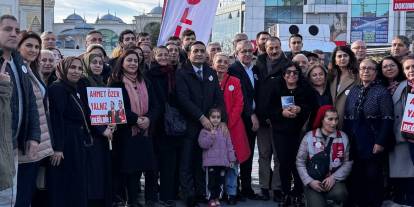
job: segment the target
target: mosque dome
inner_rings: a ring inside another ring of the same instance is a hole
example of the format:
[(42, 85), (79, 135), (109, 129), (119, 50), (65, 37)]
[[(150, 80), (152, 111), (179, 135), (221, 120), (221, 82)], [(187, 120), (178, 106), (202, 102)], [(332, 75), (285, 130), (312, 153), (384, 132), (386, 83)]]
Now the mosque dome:
[(65, 24), (66, 23), (78, 23), (85, 22), (85, 20), (79, 15), (75, 13), (74, 13), (70, 15), (65, 19), (63, 20)]
[(162, 15), (163, 8), (159, 6), (158, 6), (154, 8), (150, 11), (151, 12), (147, 14), (157, 14)]
[(106, 14), (97, 20), (97, 23), (119, 23), (124, 24), (124, 21), (120, 18), (108, 13), (109, 14)]

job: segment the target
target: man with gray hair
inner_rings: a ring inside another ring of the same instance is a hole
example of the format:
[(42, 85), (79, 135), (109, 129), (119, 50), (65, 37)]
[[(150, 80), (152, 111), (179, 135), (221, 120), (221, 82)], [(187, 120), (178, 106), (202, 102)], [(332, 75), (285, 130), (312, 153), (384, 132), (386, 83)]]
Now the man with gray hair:
[(249, 199), (256, 200), (261, 199), (260, 196), (255, 193), (251, 185), (252, 183), (251, 178), (253, 157), (255, 145), (256, 133), (259, 127), (259, 122), (255, 112), (256, 106), (256, 98), (257, 84), (259, 80), (259, 72), (257, 68), (253, 63), (253, 52), (254, 52), (252, 44), (247, 40), (241, 40), (236, 43), (236, 47), (235, 54), (237, 58), (236, 62), (229, 67), (229, 74), (238, 78), (242, 87), (243, 99), (244, 103), (243, 107), (242, 118), (246, 131), (248, 139), (250, 151), (252, 152), (249, 158), (245, 162), (241, 163), (240, 168), (241, 191), (241, 195)]
[(214, 57), (216, 53), (220, 52), (222, 51), (221, 46), (219, 42), (209, 42), (207, 46), (208, 62), (209, 65), (212, 66)]
[(296, 62), (300, 67), (303, 75), (305, 75), (307, 73), (309, 66), (310, 65), (307, 57), (303, 54), (299, 53), (300, 54), (296, 54), (293, 58), (292, 60), (295, 64)]
[(87, 49), (89, 45), (93, 44), (97, 44), (102, 45), (103, 41), (103, 35), (100, 31), (96, 30), (93, 30), (89, 32), (88, 33), (85, 40), (85, 49)]
[(42, 43), (42, 49), (52, 49), (56, 48), (56, 42), (57, 38), (55, 34), (53, 32), (49, 31), (46, 31), (42, 33), (40, 37), (41, 37)]
[(400, 61), (404, 57), (409, 54), (410, 51), (409, 50), (410, 43), (409, 39), (405, 36), (401, 35), (398, 35), (393, 38), (391, 46), (391, 50), (390, 52), (393, 57)]
[(361, 40), (357, 40), (351, 44), (351, 49), (354, 53), (359, 64), (363, 59), (365, 59), (367, 55), (367, 49), (366, 44), (365, 42)]
[(247, 34), (243, 33), (237, 33), (234, 37), (232, 42), (233, 44), (233, 50), (235, 54), (236, 52), (236, 47), (237, 43), (243, 40), (248, 40), (248, 38)]

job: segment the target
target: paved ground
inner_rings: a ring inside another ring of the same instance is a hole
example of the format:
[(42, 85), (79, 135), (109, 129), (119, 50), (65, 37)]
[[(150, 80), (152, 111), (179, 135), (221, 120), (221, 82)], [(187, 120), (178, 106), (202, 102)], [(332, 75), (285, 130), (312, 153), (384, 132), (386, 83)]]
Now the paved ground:
[[(278, 207), (279, 205), (271, 200), (269, 201), (256, 201), (248, 200), (245, 202), (238, 202), (236, 206), (239, 207)], [(256, 192), (260, 192), (258, 176), (258, 152), (256, 147), (254, 154), (253, 165), (252, 179), (253, 187)], [(396, 204), (390, 201), (384, 201), (382, 207), (410, 207), (408, 206), (404, 206)], [(177, 203), (177, 207), (185, 207), (185, 204), (180, 201)], [(221, 206), (227, 206), (224, 201)], [(208, 206), (206, 204), (205, 204), (200, 205), (204, 207)]]

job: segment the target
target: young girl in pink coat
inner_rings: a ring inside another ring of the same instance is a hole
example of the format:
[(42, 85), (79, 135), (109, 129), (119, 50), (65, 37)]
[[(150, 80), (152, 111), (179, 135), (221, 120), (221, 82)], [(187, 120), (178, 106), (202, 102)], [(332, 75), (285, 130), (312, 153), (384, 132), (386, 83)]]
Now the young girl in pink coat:
[(236, 159), (233, 148), (229, 133), (228, 132), (224, 132), (220, 126), (221, 120), (221, 112), (218, 108), (214, 108), (209, 111), (209, 119), (214, 128), (211, 131), (204, 129), (201, 130), (198, 141), (200, 146), (203, 150), (203, 168), (204, 166), (207, 174), (207, 181), (209, 200), (209, 207), (213, 207), (220, 206), (219, 199), (221, 192), (222, 187), (221, 187), (224, 183), (225, 173), (227, 167), (232, 167), (236, 161)]

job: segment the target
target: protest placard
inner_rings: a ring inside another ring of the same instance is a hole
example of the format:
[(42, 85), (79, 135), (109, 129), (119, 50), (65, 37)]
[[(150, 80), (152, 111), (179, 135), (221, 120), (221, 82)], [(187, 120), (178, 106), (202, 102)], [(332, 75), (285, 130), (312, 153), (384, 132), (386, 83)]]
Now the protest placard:
[(403, 115), (401, 127), (401, 131), (404, 132), (411, 134), (414, 134), (414, 94), (409, 93), (407, 96), (407, 99)]
[(113, 88), (91, 87), (87, 87), (88, 103), (89, 107), (91, 111), (90, 119), (91, 121), (91, 125), (97, 125), (120, 124), (126, 124), (126, 118), (123, 99), (122, 92), (121, 88)]

